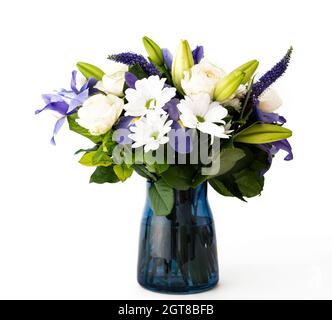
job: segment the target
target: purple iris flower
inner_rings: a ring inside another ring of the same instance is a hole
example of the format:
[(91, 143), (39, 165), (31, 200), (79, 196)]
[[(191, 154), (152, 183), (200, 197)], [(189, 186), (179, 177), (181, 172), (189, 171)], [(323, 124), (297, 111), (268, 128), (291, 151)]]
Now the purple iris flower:
[(127, 135), (131, 134), (130, 127), (134, 125), (134, 119), (136, 119), (136, 117), (132, 116), (123, 116), (121, 117), (120, 117), (118, 122), (115, 126), (114, 134), (113, 139), (115, 141), (119, 144), (129, 144), (133, 141)]
[(137, 80), (137, 78), (134, 74), (130, 72), (126, 72), (125, 75), (125, 81), (128, 87), (134, 89), (135, 89), (135, 84)]
[(259, 104), (259, 100), (256, 100), (253, 110), (253, 115), (256, 121), (260, 121), (264, 123), (278, 123), (282, 124), (286, 123), (286, 119), (282, 116), (279, 115), (279, 114), (271, 112), (272, 113), (265, 112), (260, 110), (258, 106)]
[(203, 46), (198, 46), (192, 51), (193, 59), (194, 59), (194, 63), (197, 64), (200, 62), (204, 55), (204, 50)]
[(55, 94), (45, 94), (41, 96), (46, 104), (44, 108), (34, 111), (36, 115), (43, 111), (48, 110), (54, 111), (58, 113), (60, 117), (56, 122), (54, 127), (53, 134), (51, 140), (51, 144), (55, 145), (55, 137), (64, 123), (67, 116), (75, 112), (76, 112), (78, 106), (82, 105), (87, 98), (92, 94), (99, 92), (93, 87), (97, 84), (97, 80), (93, 78), (88, 79), (88, 80), (81, 88), (77, 89), (77, 83), (76, 79), (77, 75), (77, 71), (72, 71), (71, 88), (73, 90), (68, 90), (62, 89)]
[[(192, 51), (192, 55), (194, 60), (194, 64), (198, 64), (200, 62), (204, 55), (204, 50), (203, 46), (198, 46)], [(172, 69), (172, 65), (173, 57), (171, 52), (167, 48), (163, 48), (162, 51), (164, 59), (164, 61), (168, 69), (170, 70)]]
[(171, 100), (167, 102), (163, 108), (163, 110), (167, 112), (169, 116), (170, 119), (173, 120), (173, 124), (174, 122), (178, 122), (179, 118), (179, 111), (177, 107), (180, 101), (176, 98), (172, 98)]
[[(273, 156), (280, 150), (283, 150), (287, 152), (287, 154), (284, 160), (288, 161), (293, 159), (292, 147), (286, 138), (285, 140), (276, 141), (269, 144), (265, 144), (259, 145), (260, 148), (268, 153), (269, 157), (269, 162), (271, 166)], [(258, 98), (255, 102), (253, 110), (254, 111), (252, 116), (254, 121), (260, 121), (264, 123), (278, 123), (282, 124), (286, 123), (286, 119), (282, 116), (276, 113), (269, 113), (261, 111), (258, 107), (259, 103)], [(267, 170), (262, 173), (263, 175)]]
[(262, 171), (260, 175), (264, 175), (269, 169), (272, 163), (272, 160), (275, 155), (281, 150), (282, 150), (288, 153), (287, 154), (284, 159), (285, 161), (289, 161), (293, 159), (292, 147), (288, 141), (289, 140), (283, 139), (285, 140), (276, 141), (269, 144), (262, 144), (257, 146), (268, 154), (268, 160), (269, 164), (268, 168)]
[(169, 138), (170, 146), (177, 152), (181, 154), (185, 154), (190, 153), (193, 149), (193, 143), (191, 135), (189, 134), (191, 131), (182, 127), (179, 122), (180, 113), (177, 107), (180, 99), (174, 98), (167, 102), (163, 108), (168, 114), (170, 119), (173, 120), (172, 126), (171, 124), (172, 129), (169, 134)]
[(169, 49), (165, 48), (163, 48), (162, 51), (164, 59), (164, 62), (169, 70), (173, 69), (172, 68), (173, 55), (172, 54)]

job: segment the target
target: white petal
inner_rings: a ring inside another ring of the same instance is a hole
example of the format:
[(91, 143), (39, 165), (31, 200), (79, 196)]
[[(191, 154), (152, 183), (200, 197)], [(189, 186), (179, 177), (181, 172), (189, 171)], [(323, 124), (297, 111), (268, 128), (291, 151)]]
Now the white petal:
[(206, 114), (204, 118), (207, 122), (211, 122), (224, 123), (224, 122), (222, 119), (226, 117), (228, 113), (226, 108), (222, 107), (219, 103), (212, 103), (210, 106), (210, 108)]
[(198, 123), (197, 129), (205, 133), (221, 138), (228, 138), (228, 137), (224, 132), (224, 128), (223, 126), (219, 126), (213, 123), (208, 122)]

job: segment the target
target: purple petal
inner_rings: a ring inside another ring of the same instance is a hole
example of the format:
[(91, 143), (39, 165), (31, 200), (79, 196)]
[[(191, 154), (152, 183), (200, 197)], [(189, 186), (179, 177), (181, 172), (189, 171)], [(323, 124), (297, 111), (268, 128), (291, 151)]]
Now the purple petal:
[(163, 48), (162, 51), (164, 59), (164, 62), (169, 70), (173, 69), (172, 68), (172, 65), (173, 57), (171, 53), (167, 48)]
[(197, 46), (192, 52), (193, 57), (195, 65), (196, 64), (198, 64), (201, 60), (202, 59), (204, 54), (204, 50), (203, 46)]
[(56, 102), (63, 101), (63, 98), (57, 94), (44, 94), (43, 93), (42, 98), (46, 104), (48, 104), (52, 102)]
[(99, 91), (93, 87), (97, 84), (98, 81), (94, 78), (92, 77), (88, 79), (86, 83), (81, 87), (83, 88), (80, 88), (79, 93), (83, 93), (82, 92), (88, 89), (90, 95), (94, 94)]
[(135, 84), (137, 80), (137, 78), (134, 74), (130, 72), (126, 72), (125, 75), (125, 81), (128, 87), (134, 89), (135, 89)]
[(136, 118), (132, 116), (123, 116), (121, 117), (120, 117), (118, 122), (115, 127), (116, 131), (118, 129), (126, 129), (133, 125), (132, 120)]
[(181, 127), (178, 122), (172, 122), (175, 123), (173, 128), (170, 132), (168, 136), (169, 138), (169, 143), (172, 148), (172, 149), (181, 154), (186, 154), (190, 153), (193, 149), (193, 141), (191, 134), (190, 135), (191, 130), (185, 130), (187, 129)]
[(53, 135), (50, 142), (52, 143), (50, 144), (56, 145), (55, 141), (55, 137), (64, 123), (64, 122), (66, 118), (67, 117), (63, 117), (59, 119), (56, 123), (53, 131)]
[(43, 109), (37, 110), (36, 109), (35, 114), (39, 114), (41, 112), (46, 110), (50, 110), (55, 111), (61, 114), (62, 115), (66, 115), (67, 111), (68, 111), (69, 105), (64, 101), (59, 101), (57, 102), (52, 102), (46, 105)]
[(77, 76), (77, 72), (75, 69), (73, 72), (72, 70), (71, 86), (72, 91), (76, 93), (76, 94), (80, 91), (77, 88), (76, 78)]
[(265, 123), (278, 123), (282, 124), (286, 123), (286, 119), (284, 117), (279, 115), (279, 114), (271, 112), (271, 113), (261, 111), (258, 106), (259, 105), (259, 101), (257, 100), (254, 106), (254, 115), (256, 119), (256, 120), (261, 121)]
[(174, 98), (167, 102), (163, 108), (168, 114), (170, 119), (174, 121), (172, 122), (177, 122), (179, 118), (179, 111), (177, 107), (177, 106), (179, 103), (179, 99)]
[(271, 144), (276, 148), (276, 152), (280, 151), (278, 150), (283, 150), (287, 152), (288, 153), (284, 159), (284, 160), (289, 161), (293, 159), (292, 147), (291, 146), (287, 139), (283, 140), (282, 140), (274, 142)]

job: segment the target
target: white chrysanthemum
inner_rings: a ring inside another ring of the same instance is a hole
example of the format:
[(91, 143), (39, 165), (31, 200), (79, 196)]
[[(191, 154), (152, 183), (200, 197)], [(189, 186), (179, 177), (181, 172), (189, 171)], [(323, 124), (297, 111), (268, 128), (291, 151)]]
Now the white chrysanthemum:
[(181, 81), (181, 85), (186, 95), (190, 96), (201, 93), (208, 93), (212, 99), (215, 86), (218, 81), (226, 75), (224, 71), (218, 67), (209, 62), (205, 59), (202, 59), (199, 63), (193, 66), (189, 72), (188, 71), (184, 73), (184, 79)]
[(104, 75), (101, 81), (98, 82), (95, 87), (101, 91), (106, 93), (107, 94), (111, 94), (115, 95), (119, 97), (123, 97), (123, 90), (125, 79), (125, 74), (128, 70), (128, 66), (120, 63), (115, 63), (117, 64), (112, 65), (111, 69), (109, 73)]
[(166, 103), (174, 97), (176, 93), (176, 89), (171, 87), (165, 87), (165, 78), (161, 79), (157, 76), (150, 76), (149, 78), (145, 78), (140, 80), (137, 80), (135, 84), (135, 89), (130, 88), (125, 91), (126, 98), (128, 102), (124, 107), (126, 111), (125, 116), (143, 116), (152, 110), (160, 111), (160, 113), (164, 113), (162, 109)]
[(78, 111), (78, 118), (76, 121), (79, 125), (89, 130), (92, 135), (101, 135), (105, 133), (110, 129), (118, 119), (123, 109), (124, 104), (123, 100), (114, 95), (109, 95), (97, 94), (89, 98), (84, 102), (82, 107)]
[(228, 135), (226, 134), (224, 126), (225, 122), (223, 119), (227, 116), (227, 110), (218, 103), (220, 102), (211, 102), (210, 96), (205, 93), (190, 97), (186, 96), (184, 100), (181, 100), (178, 106), (179, 111), (181, 112), (180, 119), (185, 127), (194, 129), (195, 128), (205, 133), (221, 138), (228, 138)]
[(171, 130), (172, 120), (167, 120), (168, 116), (165, 114), (161, 114), (157, 112), (149, 112), (146, 116), (135, 122), (134, 126), (130, 127), (130, 129), (133, 133), (127, 136), (134, 141), (133, 148), (144, 146), (144, 151), (147, 152), (151, 150), (157, 150), (161, 144), (166, 144), (170, 139), (166, 136)]
[(272, 88), (270, 88), (266, 90), (259, 96), (259, 103), (258, 107), (261, 111), (265, 112), (270, 113), (274, 111), (279, 108), (282, 104), (282, 100), (278, 94), (277, 91)]

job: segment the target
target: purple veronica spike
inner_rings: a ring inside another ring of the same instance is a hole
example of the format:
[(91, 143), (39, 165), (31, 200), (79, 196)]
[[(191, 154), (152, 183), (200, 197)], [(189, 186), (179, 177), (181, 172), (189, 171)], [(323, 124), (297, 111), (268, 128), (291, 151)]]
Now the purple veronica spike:
[(194, 63), (197, 64), (200, 62), (204, 55), (204, 50), (203, 46), (198, 46), (192, 51), (193, 59), (194, 59)]
[(251, 100), (255, 100), (256, 99), (269, 87), (280, 77), (283, 75), (287, 68), (289, 63), (293, 48), (291, 47), (287, 52), (285, 56), (269, 71), (264, 74), (252, 87), (251, 96)]
[(128, 87), (134, 89), (135, 89), (135, 84), (137, 80), (137, 78), (133, 73), (127, 72), (125, 74), (125, 81)]
[(159, 71), (156, 68), (153, 64), (148, 62), (143, 56), (135, 53), (129, 52), (125, 52), (123, 53), (111, 55), (108, 58), (108, 59), (131, 66), (137, 64), (147, 73), (147, 75), (160, 75)]
[(168, 50), (170, 49), (164, 48), (163, 47), (162, 51), (164, 59), (164, 62), (169, 70), (172, 70), (172, 64), (173, 58), (172, 53)]

